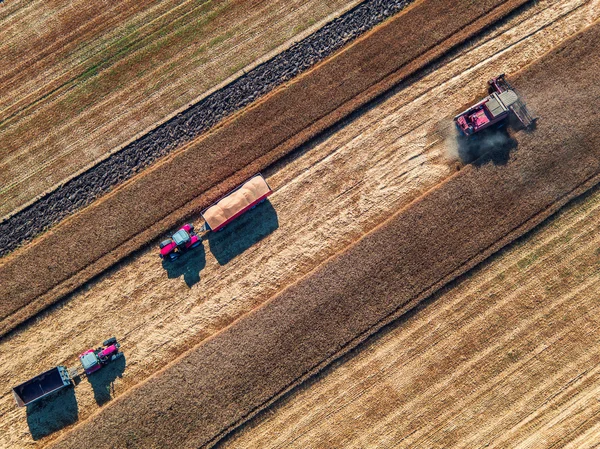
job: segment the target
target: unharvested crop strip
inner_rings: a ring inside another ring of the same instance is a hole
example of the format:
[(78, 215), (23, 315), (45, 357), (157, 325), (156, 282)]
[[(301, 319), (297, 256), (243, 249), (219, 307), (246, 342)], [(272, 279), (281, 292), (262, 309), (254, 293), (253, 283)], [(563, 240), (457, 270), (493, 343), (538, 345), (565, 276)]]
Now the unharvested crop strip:
[(64, 184), (0, 223), (0, 257), (87, 205), (100, 196), (175, 149), (192, 140), (225, 118), (322, 60), (344, 45), (404, 8), (415, 0), (367, 0), (306, 38), (191, 107)]
[[(600, 99), (600, 85), (594, 82), (600, 59), (600, 27), (598, 23), (548, 54), (514, 79), (542, 120), (534, 133), (518, 133), (518, 147), (505, 165), (497, 165), (490, 161), (466, 168), (401, 211), (350, 248), (224, 330), (196, 347), (174, 363), (130, 391), (57, 442), (63, 448), (76, 448), (100, 441), (100, 447), (188, 447), (211, 446), (229, 432), (431, 294), (540, 223), (569, 201), (600, 182), (600, 132), (595, 126), (600, 115), (591, 99)], [(571, 120), (576, 113), (581, 120)]]
[[(477, 2), (477, 7), (464, 3), (428, 1), (417, 2), (409, 9), (377, 28), (342, 51), (226, 122), (216, 130), (157, 164), (59, 225), (30, 245), (0, 261), (0, 318), (0, 333), (3, 334), (132, 252), (165, 232), (253, 174), (279, 159), (372, 100), (421, 68), (523, 4), (528, 0), (489, 0)], [(408, 41), (408, 35), (413, 39), (398, 52), (396, 43)], [(68, 240), (68, 251), (62, 249)], [(30, 276), (35, 268), (36, 276)]]

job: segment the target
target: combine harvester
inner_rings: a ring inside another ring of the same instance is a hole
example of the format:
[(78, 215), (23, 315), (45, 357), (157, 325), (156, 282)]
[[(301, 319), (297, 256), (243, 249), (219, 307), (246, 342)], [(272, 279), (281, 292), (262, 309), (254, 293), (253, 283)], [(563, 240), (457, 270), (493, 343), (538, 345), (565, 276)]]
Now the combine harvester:
[(509, 116), (511, 111), (526, 129), (533, 127), (537, 118), (533, 118), (522, 100), (505, 78), (504, 73), (488, 81), (490, 88), (490, 95), (454, 118), (457, 127), (463, 136), (469, 137), (493, 125), (503, 123)]
[[(18, 406), (21, 407), (31, 404), (47, 396), (74, 384), (74, 379), (82, 376), (78, 367), (68, 368), (62, 365), (53, 368), (13, 388), (13, 394)], [(99, 370), (104, 366), (113, 361), (123, 356), (123, 352), (119, 352), (120, 346), (115, 337), (113, 337), (103, 342), (103, 347), (88, 350), (79, 355), (79, 359), (85, 375), (89, 375)]]
[[(236, 218), (264, 201), (273, 192), (260, 172), (227, 194), (212, 205), (200, 213), (205, 221), (198, 233), (205, 233), (211, 231), (219, 231)], [(198, 246), (203, 238), (195, 232), (193, 224), (189, 223), (184, 225), (168, 239), (160, 242), (160, 258), (170, 260), (174, 260), (188, 250)]]

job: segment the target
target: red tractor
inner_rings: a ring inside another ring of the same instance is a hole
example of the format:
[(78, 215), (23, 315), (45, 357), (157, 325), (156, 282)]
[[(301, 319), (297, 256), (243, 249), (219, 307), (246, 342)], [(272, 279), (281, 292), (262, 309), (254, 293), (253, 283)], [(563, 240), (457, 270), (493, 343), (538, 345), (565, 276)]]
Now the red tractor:
[(105, 365), (123, 356), (123, 352), (119, 352), (120, 345), (115, 337), (113, 337), (103, 342), (102, 347), (95, 349), (89, 349), (78, 356), (86, 375), (89, 375), (97, 371)]
[(533, 125), (536, 119), (531, 116), (524, 103), (520, 98), (512, 87), (506, 80), (504, 73), (488, 81), (490, 88), (490, 95), (454, 118), (457, 127), (463, 136), (470, 136), (507, 119), (511, 110), (526, 129)]
[[(79, 369), (76, 367), (69, 368), (63, 365), (59, 365), (13, 388), (13, 394), (18, 406), (21, 407), (29, 405), (47, 396), (55, 393), (63, 389), (75, 384), (75, 379), (80, 377)], [(90, 349), (79, 355), (79, 360), (87, 376), (99, 370), (104, 366), (124, 356), (123, 352), (119, 352), (120, 346), (115, 337), (104, 341), (102, 347), (95, 349)]]
[(160, 257), (163, 259), (175, 260), (183, 253), (189, 249), (197, 247), (201, 243), (201, 239), (194, 231), (194, 226), (189, 223), (182, 226), (177, 232), (173, 234), (171, 238), (163, 241), (160, 244)]

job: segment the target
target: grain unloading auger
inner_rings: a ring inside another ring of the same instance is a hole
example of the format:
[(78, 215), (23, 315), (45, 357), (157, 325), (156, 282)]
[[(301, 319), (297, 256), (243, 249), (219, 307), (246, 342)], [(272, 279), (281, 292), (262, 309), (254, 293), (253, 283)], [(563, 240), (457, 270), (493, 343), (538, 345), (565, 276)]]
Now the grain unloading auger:
[(201, 214), (205, 222), (199, 230), (195, 231), (194, 225), (190, 223), (185, 224), (168, 239), (160, 242), (160, 258), (170, 260), (175, 260), (183, 253), (200, 245), (202, 239), (201, 234), (213, 231), (219, 231), (236, 218), (264, 201), (273, 192), (260, 172), (228, 193), (212, 205), (202, 211)]
[(512, 112), (525, 128), (531, 128), (534, 124), (537, 118), (533, 117), (522, 99), (506, 79), (504, 74), (502, 74), (488, 81), (490, 88), (490, 95), (455, 117), (454, 120), (461, 134), (465, 136), (471, 136), (491, 126), (505, 121)]

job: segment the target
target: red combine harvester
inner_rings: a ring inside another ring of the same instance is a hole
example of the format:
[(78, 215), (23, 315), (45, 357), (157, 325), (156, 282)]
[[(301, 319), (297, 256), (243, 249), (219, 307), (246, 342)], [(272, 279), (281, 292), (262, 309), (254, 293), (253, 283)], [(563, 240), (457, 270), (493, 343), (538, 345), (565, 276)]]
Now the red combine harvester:
[[(70, 369), (61, 365), (53, 368), (13, 388), (13, 395), (19, 408), (33, 403), (49, 395), (69, 386), (73, 385), (75, 378), (80, 377), (79, 369), (76, 367)], [(119, 352), (120, 345), (114, 336), (103, 343), (103, 347), (96, 349), (91, 349), (79, 355), (80, 362), (86, 375), (90, 375), (109, 363), (123, 356), (123, 352)]]
[[(209, 207), (203, 210), (201, 214), (205, 222), (199, 231), (202, 233), (210, 231), (219, 231), (236, 218), (264, 201), (273, 192), (262, 175), (259, 173), (234, 189)], [(160, 257), (164, 259), (175, 260), (184, 252), (199, 245), (202, 238), (196, 234), (192, 224), (186, 224), (175, 233), (171, 238), (160, 243)]]
[(531, 116), (524, 103), (519, 96), (505, 78), (504, 73), (488, 81), (490, 88), (490, 95), (481, 101), (455, 117), (454, 120), (461, 134), (468, 137), (494, 125), (502, 122), (508, 118), (511, 111), (523, 125), (525, 128), (529, 128), (535, 123), (536, 119)]

